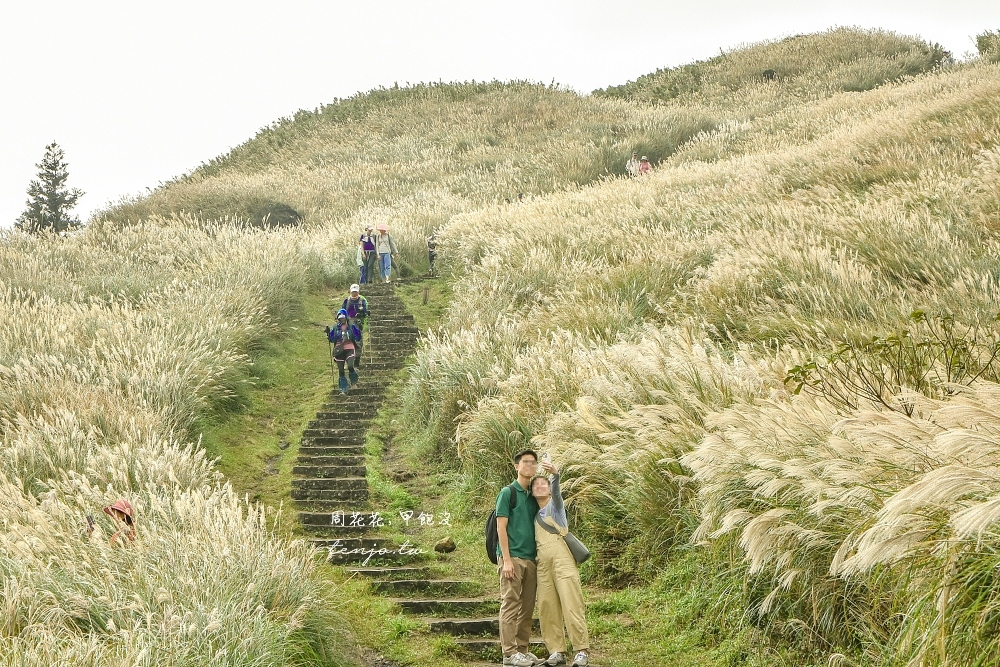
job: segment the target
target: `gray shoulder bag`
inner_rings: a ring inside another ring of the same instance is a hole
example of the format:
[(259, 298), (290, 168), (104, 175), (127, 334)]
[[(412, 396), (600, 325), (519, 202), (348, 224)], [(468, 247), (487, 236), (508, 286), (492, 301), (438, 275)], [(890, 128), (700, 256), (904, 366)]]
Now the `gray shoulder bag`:
[[(583, 563), (589, 559), (591, 554), (588, 548), (577, 538), (571, 532), (567, 532), (563, 537), (574, 559), (578, 565)], [(536, 516), (535, 523), (548, 533), (559, 535), (559, 531), (542, 521)]]

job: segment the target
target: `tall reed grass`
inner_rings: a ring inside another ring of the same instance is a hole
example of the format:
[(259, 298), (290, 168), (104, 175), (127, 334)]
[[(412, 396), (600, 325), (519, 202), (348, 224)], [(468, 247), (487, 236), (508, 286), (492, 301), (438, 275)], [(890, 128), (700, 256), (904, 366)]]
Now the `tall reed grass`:
[[(789, 370), (848, 341), (898, 331), (915, 309), (973, 324), (996, 316), (1000, 217), (1000, 68), (987, 60), (956, 65), (936, 46), (884, 32), (838, 31), (749, 47), (591, 97), (531, 83), (434, 85), (376, 91), (279, 121), (245, 144), (140, 198), (101, 211), (85, 231), (66, 239), (5, 235), (0, 242), (0, 483), (5, 523), (0, 535), (0, 655), (6, 664), (298, 663), (346, 660), (347, 650), (335, 632), (336, 592), (323, 584), (304, 546), (273, 535), (263, 511), (240, 501), (196, 445), (196, 418), (237, 404), (251, 381), (248, 360), (313, 285), (354, 282), (354, 241), (366, 223), (388, 222), (402, 248), (402, 273), (421, 271), (426, 233), (438, 228), (440, 261), (455, 281), (445, 326), (425, 338), (404, 395), (410, 435), (427, 438), (444, 459), (460, 458), (476, 506), (485, 510), (510, 473), (509, 455), (527, 445), (551, 451), (563, 465), (575, 522), (597, 554), (596, 574), (619, 579), (650, 574), (678, 549), (708, 548), (731, 567), (730, 603), (746, 607), (745, 622), (793, 634), (835, 659), (841, 652), (872, 664), (999, 664), (992, 574), (996, 560), (995, 386), (985, 382), (886, 397), (914, 407), (904, 412), (861, 401), (852, 410), (784, 384)], [(122, 495), (134, 500), (140, 515), (140, 538), (122, 550), (106, 545), (112, 525), (97, 509)], [(261, 202), (291, 206), (305, 217), (298, 228), (267, 232), (250, 228)], [(616, 177), (636, 148), (659, 160), (653, 175), (634, 180)], [(86, 538), (85, 515), (98, 516), (96, 536)]]
[[(406, 394), (412, 420), (459, 454), (484, 509), (511, 475), (510, 454), (525, 445), (548, 450), (566, 467), (566, 485), (578, 529), (596, 546), (598, 573), (611, 579), (651, 574), (677, 549), (709, 548), (732, 564), (732, 603), (746, 607), (745, 621), (795, 636), (818, 650), (876, 664), (997, 664), (990, 574), (995, 552), (988, 404), (996, 389), (980, 380), (970, 388), (944, 387), (930, 379), (925, 397), (908, 387), (888, 399), (917, 407), (901, 412), (862, 399), (853, 412), (820, 396), (792, 395), (786, 371), (843, 343), (899, 332), (915, 309), (968, 324), (990, 321), (997, 311), (997, 148), (1000, 143), (1000, 69), (981, 60), (895, 81), (866, 92), (830, 84), (821, 95), (751, 83), (716, 129), (688, 141), (647, 179), (603, 181), (508, 208), (486, 208), (454, 217), (441, 233), (441, 260), (455, 272), (454, 298), (444, 328), (424, 342)], [(912, 42), (887, 60), (910, 58)]]
[[(298, 306), (305, 290), (322, 279), (324, 258), (315, 246), (291, 233), (249, 233), (234, 227), (153, 220), (127, 226), (99, 222), (68, 238), (7, 235), (0, 239), (0, 451), (0, 580), (0, 665), (315, 664), (349, 664), (352, 649), (337, 610), (337, 595), (324, 581), (310, 547), (273, 531), (274, 513), (249, 504), (221, 479), (197, 442), (196, 419), (233, 406), (250, 384), (249, 356)], [(100, 508), (126, 497), (137, 510), (138, 538), (121, 546), (108, 543), (117, 526)], [(89, 536), (87, 515), (93, 516), (97, 527)]]

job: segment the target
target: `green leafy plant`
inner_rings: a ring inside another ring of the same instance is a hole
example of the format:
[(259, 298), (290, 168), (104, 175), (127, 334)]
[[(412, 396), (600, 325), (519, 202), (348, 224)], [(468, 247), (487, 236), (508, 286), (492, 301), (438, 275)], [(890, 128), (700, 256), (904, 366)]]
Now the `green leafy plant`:
[(818, 394), (847, 411), (857, 410), (866, 402), (911, 415), (915, 407), (913, 402), (899, 396), (905, 390), (915, 391), (930, 397), (938, 397), (952, 393), (954, 385), (968, 385), (983, 377), (995, 378), (997, 360), (1000, 355), (1000, 315), (988, 324), (958, 322), (950, 314), (930, 316), (918, 309), (910, 315), (911, 326), (896, 333), (842, 344), (832, 353), (795, 366), (788, 370), (785, 381), (793, 386), (793, 393), (797, 394), (804, 390)]

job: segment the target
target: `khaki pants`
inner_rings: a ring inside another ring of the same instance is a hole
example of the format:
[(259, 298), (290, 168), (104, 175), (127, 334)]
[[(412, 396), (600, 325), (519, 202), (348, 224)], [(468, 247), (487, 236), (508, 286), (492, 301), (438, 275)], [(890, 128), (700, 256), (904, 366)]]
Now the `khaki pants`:
[(502, 575), (503, 556), (498, 559), (500, 578), (501, 603), (499, 615), (499, 632), (502, 651), (506, 657), (517, 652), (526, 653), (529, 645), (536, 594), (536, 565), (534, 561), (513, 557), (514, 577), (511, 581)]
[(589, 636), (585, 618), (585, 608), (578, 568), (570, 550), (561, 536), (552, 534), (540, 528), (536, 528), (538, 595), (539, 614), (542, 636), (549, 653), (566, 652), (566, 638), (564, 624), (574, 651), (589, 650)]

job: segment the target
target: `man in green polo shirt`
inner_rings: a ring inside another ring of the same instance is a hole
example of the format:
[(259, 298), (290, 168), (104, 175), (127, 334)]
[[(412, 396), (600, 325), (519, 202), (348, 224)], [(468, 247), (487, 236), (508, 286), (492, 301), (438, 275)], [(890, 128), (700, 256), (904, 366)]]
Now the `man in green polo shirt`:
[[(500, 574), (501, 604), (499, 618), (500, 641), (504, 657), (503, 664), (515, 667), (533, 667), (539, 660), (528, 652), (536, 592), (536, 551), (534, 519), (540, 508), (530, 492), (530, 483), (537, 470), (537, 454), (531, 450), (525, 450), (514, 456), (514, 465), (517, 475), (516, 481), (502, 489), (496, 501), (496, 511), (498, 538), (498, 570)], [(510, 493), (515, 493), (516, 504), (512, 509)]]

